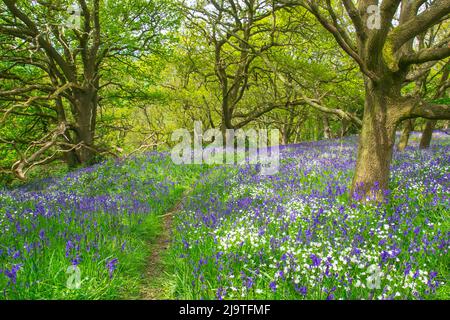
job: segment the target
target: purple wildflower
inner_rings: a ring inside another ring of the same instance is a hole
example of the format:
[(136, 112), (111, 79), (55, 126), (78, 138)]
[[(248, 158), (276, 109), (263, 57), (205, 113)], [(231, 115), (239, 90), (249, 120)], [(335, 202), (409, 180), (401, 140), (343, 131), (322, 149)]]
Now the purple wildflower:
[(315, 254), (311, 254), (310, 257), (312, 261), (311, 267), (312, 265), (312, 267), (316, 267), (320, 266), (322, 259), (321, 259), (317, 256)]
[(16, 264), (12, 266), (11, 270), (6, 269), (4, 270), (4, 274), (8, 277), (10, 281), (9, 283), (16, 284), (17, 278), (17, 272), (21, 269), (22, 265), (23, 264)]
[(275, 281), (271, 281), (273, 282), (270, 282), (269, 286), (272, 291), (275, 292), (276, 292), (277, 288), (276, 282)]
[(298, 286), (296, 283), (295, 288), (295, 290), (302, 295), (305, 296), (307, 295), (307, 291), (308, 291), (306, 286)]
[(113, 277), (113, 274), (116, 269), (118, 263), (118, 259), (116, 258), (114, 258), (107, 261), (106, 266), (107, 267), (110, 279)]

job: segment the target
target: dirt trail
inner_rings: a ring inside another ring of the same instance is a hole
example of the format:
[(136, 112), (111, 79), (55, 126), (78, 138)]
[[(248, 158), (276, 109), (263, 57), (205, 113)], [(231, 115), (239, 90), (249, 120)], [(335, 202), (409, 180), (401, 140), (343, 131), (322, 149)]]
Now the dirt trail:
[(164, 299), (168, 289), (167, 284), (167, 278), (165, 272), (165, 268), (162, 257), (170, 244), (172, 228), (173, 216), (182, 209), (185, 200), (190, 190), (186, 190), (183, 194), (175, 206), (165, 214), (161, 216), (163, 220), (163, 229), (161, 233), (154, 241), (149, 244), (150, 248), (150, 255), (145, 275), (146, 280), (142, 289), (141, 290), (141, 298), (145, 300), (153, 300)]

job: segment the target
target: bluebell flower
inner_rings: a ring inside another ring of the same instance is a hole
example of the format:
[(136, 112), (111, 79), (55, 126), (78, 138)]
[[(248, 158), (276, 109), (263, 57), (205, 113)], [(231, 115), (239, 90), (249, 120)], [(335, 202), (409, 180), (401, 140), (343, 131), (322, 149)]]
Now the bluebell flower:
[(272, 291), (275, 292), (277, 291), (277, 286), (275, 281), (271, 281), (273, 282), (270, 282), (269, 286)]
[(11, 284), (16, 284), (17, 278), (17, 273), (21, 268), (24, 265), (20, 264), (14, 264), (10, 270), (6, 269), (4, 270), (4, 274), (8, 277)]
[(118, 263), (118, 259), (117, 258), (113, 258), (113, 259), (108, 260), (106, 264), (107, 269), (109, 274), (110, 279), (112, 278), (115, 270)]
[(308, 291), (306, 286), (298, 286), (296, 283), (295, 285), (295, 289), (296, 291), (304, 296), (306, 296)]

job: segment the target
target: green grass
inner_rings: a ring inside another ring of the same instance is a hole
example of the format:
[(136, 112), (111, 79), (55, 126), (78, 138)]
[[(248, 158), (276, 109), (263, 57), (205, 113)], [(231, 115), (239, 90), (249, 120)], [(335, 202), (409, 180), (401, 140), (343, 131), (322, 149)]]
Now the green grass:
[[(94, 167), (83, 169), (55, 178), (38, 181), (7, 192), (0, 193), (0, 299), (138, 299), (145, 279), (145, 271), (150, 254), (149, 243), (162, 233), (162, 220), (160, 216), (176, 204), (185, 190), (193, 183), (204, 168), (197, 166), (184, 167), (173, 165), (169, 157), (157, 153), (124, 160), (110, 160)], [(80, 269), (81, 283), (79, 290), (68, 288), (67, 282), (73, 272), (65, 273), (74, 263)], [(19, 267), (14, 278), (9, 275), (14, 267)], [(112, 261), (118, 261), (112, 267), (106, 267)]]

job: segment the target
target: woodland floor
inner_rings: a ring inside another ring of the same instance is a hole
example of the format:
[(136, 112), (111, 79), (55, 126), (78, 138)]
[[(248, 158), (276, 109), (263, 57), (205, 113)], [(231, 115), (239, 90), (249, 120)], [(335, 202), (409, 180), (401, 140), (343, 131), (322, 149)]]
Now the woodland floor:
[[(448, 181), (450, 140), (447, 134), (435, 134), (430, 150), (419, 150), (419, 135), (412, 135), (410, 146), (403, 152), (394, 152), (391, 170), (391, 195), (385, 204), (349, 203), (348, 187), (351, 182), (356, 159), (357, 137), (306, 143), (286, 147), (281, 150), (278, 174), (262, 176), (257, 165), (177, 166), (165, 153), (149, 153), (123, 160), (111, 159), (97, 165), (0, 191), (0, 300), (22, 300), (177, 299), (197, 300), (232, 299), (280, 300), (365, 299), (448, 299), (450, 295), (449, 245), (450, 227), (448, 196), (450, 192)], [(380, 282), (375, 291), (368, 284), (375, 274)], [(78, 269), (79, 287), (74, 289), (75, 275), (65, 272)]]

